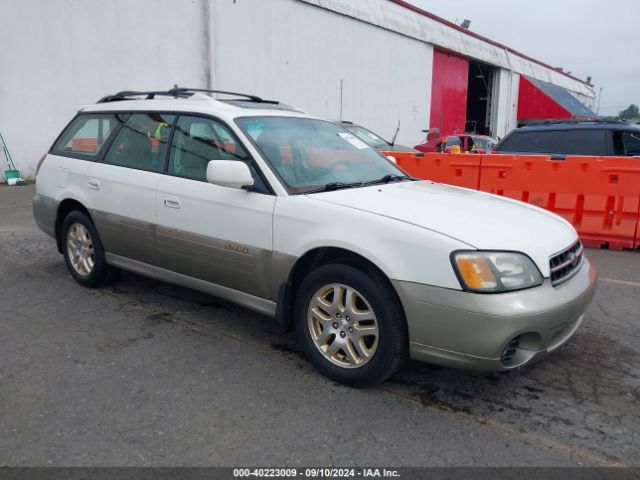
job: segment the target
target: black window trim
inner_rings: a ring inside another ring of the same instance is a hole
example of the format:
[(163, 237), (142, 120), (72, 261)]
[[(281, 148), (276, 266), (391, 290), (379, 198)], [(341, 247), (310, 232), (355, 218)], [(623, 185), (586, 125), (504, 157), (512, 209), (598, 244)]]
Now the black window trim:
[(208, 183), (206, 179), (196, 178), (188, 176), (169, 172), (170, 154), (173, 142), (173, 138), (176, 130), (176, 127), (181, 116), (190, 117), (197, 117), (215, 121), (227, 129), (230, 134), (239, 146), (240, 145), (247, 155), (247, 159), (261, 179), (267, 190), (266, 192), (261, 191), (251, 186), (243, 187), (243, 189), (251, 192), (275, 196), (275, 192), (258, 165), (254, 158), (246, 147), (227, 122), (214, 115), (197, 112), (184, 112), (179, 112), (172, 127), (165, 159), (164, 174), (169, 176)]
[(94, 162), (101, 161), (105, 155), (117, 133), (120, 129), (122, 125), (117, 125), (110, 133), (99, 152), (95, 156), (87, 155), (76, 152), (66, 152), (62, 150), (54, 150), (55, 147), (69, 128), (79, 117), (84, 116), (111, 115), (115, 116), (119, 112), (103, 111), (90, 111), (92, 112), (79, 111), (67, 124), (61, 131), (52, 144), (47, 154), (69, 158)]
[[(214, 115), (198, 112), (166, 110), (119, 110), (79, 111), (67, 124), (53, 143), (47, 154), (82, 160), (101, 163), (112, 166), (187, 179), (188, 180), (206, 182), (206, 180), (180, 175), (172, 174), (168, 172), (171, 147), (176, 127), (180, 116), (199, 117), (216, 121), (226, 128), (234, 139), (245, 151), (250, 162), (266, 187), (266, 192), (250, 187), (243, 187), (246, 191), (275, 196), (275, 191), (265, 176), (259, 165), (241, 140), (227, 122)], [(126, 121), (122, 122), (113, 129), (97, 156), (90, 156), (62, 151), (58, 152), (53, 150), (53, 148), (70, 126), (79, 116), (102, 115), (133, 115), (135, 114), (149, 114), (174, 115), (174, 119), (168, 139), (163, 170), (159, 171), (112, 164), (107, 164), (104, 160), (110, 150), (115, 139)]]
[[(168, 147), (165, 153), (165, 161), (163, 165), (163, 170), (159, 171), (143, 168), (139, 168), (123, 165), (108, 163), (105, 160), (113, 145), (120, 131), (129, 119), (127, 118), (115, 128), (112, 136), (108, 139), (104, 149), (104, 154), (100, 155), (100, 158), (96, 158), (96, 162), (111, 166), (152, 173), (160, 174), (164, 174), (165, 172)], [(157, 111), (153, 110), (147, 111), (139, 111), (134, 110), (130, 111), (118, 111), (110, 112), (117, 116), (122, 115), (148, 114), (153, 113), (163, 115), (174, 115), (174, 121), (170, 135), (173, 131), (174, 126), (177, 121), (178, 115), (176, 114), (163, 111)]]

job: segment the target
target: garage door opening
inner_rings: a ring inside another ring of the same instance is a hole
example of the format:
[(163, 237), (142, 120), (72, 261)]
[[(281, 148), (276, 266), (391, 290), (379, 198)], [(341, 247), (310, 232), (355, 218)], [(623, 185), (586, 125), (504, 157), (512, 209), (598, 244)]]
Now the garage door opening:
[(492, 84), (496, 68), (477, 62), (470, 61), (469, 65), (465, 131), (468, 133), (476, 133), (486, 135), (491, 135), (490, 127), (490, 123), (492, 91)]

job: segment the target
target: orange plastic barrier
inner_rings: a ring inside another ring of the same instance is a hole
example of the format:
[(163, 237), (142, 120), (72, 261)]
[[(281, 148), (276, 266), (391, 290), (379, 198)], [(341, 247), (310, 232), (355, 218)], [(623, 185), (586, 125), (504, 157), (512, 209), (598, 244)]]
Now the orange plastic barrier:
[(426, 179), (441, 183), (447, 183), (473, 189), (478, 189), (479, 182), (481, 155), (469, 154), (429, 153), (419, 156), (411, 152), (388, 152), (387, 154), (396, 158), (398, 166), (414, 177)]
[(72, 138), (72, 144), (71, 149), (75, 152), (82, 152), (93, 153), (97, 152), (98, 148), (98, 143), (97, 139), (93, 138)]
[(505, 196), (533, 204), (557, 213), (573, 224), (578, 231), (585, 245), (593, 247), (607, 246), (613, 249), (634, 248), (637, 244), (636, 232), (640, 197), (640, 163), (638, 159), (622, 157), (568, 157), (563, 161), (553, 160), (544, 156), (485, 155), (482, 161), (479, 190)]
[(564, 160), (552, 160), (546, 155), (488, 155), (428, 153), (421, 157), (413, 156), (398, 157), (398, 164), (411, 175), (439, 182), (476, 189), (530, 203), (557, 213), (573, 224), (586, 246), (616, 249), (640, 247), (640, 159), (628, 157), (568, 157)]

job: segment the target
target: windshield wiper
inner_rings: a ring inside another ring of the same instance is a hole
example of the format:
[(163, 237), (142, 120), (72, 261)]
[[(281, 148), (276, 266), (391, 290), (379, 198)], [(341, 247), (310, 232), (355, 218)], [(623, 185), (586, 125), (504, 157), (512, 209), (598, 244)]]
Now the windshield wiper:
[(403, 175), (403, 176), (395, 174), (388, 174), (379, 179), (366, 182), (366, 185), (381, 184), (386, 184), (391, 182), (407, 180), (414, 181), (419, 180), (409, 176)]
[(363, 182), (353, 182), (349, 183), (339, 182), (332, 182), (320, 187), (309, 190), (302, 192), (304, 194), (315, 193), (350, 188), (361, 187), (367, 184)]

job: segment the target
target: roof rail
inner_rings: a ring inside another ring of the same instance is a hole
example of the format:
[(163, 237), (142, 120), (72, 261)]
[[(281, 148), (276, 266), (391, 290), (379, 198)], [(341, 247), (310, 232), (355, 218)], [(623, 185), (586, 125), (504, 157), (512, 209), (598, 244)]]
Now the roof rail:
[(243, 97), (252, 102), (263, 103), (278, 104), (278, 101), (266, 100), (254, 95), (222, 90), (179, 87), (176, 84), (172, 89), (165, 91), (122, 91), (112, 95), (108, 95), (100, 99), (97, 103), (104, 103), (130, 99), (133, 97), (138, 97), (143, 96), (147, 99), (153, 99), (157, 96), (165, 96), (177, 98), (188, 98), (197, 92), (210, 93), (215, 93)]
[(612, 123), (617, 124), (621, 124), (626, 123), (618, 120), (593, 119), (552, 119), (548, 120), (544, 120), (529, 122), (522, 122), (524, 126), (556, 125), (557, 124), (572, 124), (587, 123), (597, 124), (602, 123), (610, 124)]
[(272, 103), (276, 104), (280, 102), (270, 100), (266, 100), (254, 95), (215, 89), (203, 89), (197, 88), (177, 87), (177, 86), (172, 89), (168, 91), (171, 93), (176, 92), (180, 94), (184, 93), (188, 94), (197, 92), (210, 93), (215, 93), (227, 95), (231, 95), (238, 96), (246, 98), (251, 101), (259, 103)]
[(178, 96), (183, 97), (187, 97), (191, 95), (182, 94), (182, 92), (158, 91), (121, 91), (114, 94), (105, 96), (100, 99), (97, 103), (105, 103), (115, 101), (125, 100), (129, 99), (133, 97), (145, 96), (145, 99), (154, 99), (156, 95), (161, 96), (170, 96), (178, 98)]

